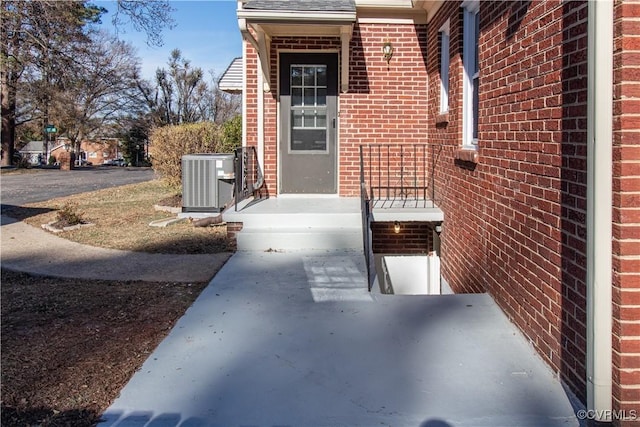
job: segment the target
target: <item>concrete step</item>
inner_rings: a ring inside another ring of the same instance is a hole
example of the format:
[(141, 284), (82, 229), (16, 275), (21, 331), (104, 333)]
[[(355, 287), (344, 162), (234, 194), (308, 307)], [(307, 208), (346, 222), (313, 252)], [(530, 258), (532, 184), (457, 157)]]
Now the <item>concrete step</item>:
[(296, 250), (362, 250), (362, 229), (359, 198), (350, 198), (281, 197), (261, 200), (244, 201), (237, 211), (231, 209), (224, 212), (223, 217), (227, 223), (243, 223), (243, 228), (237, 235), (237, 246), (239, 251)]
[(363, 244), (362, 231), (360, 227), (327, 227), (314, 225), (305, 227), (286, 226), (268, 227), (245, 227), (237, 234), (237, 250), (242, 251), (264, 251), (273, 250), (277, 251), (300, 250), (362, 250)]
[(224, 212), (224, 220), (227, 222), (242, 222), (245, 228), (269, 228), (273, 229), (282, 228), (331, 227), (357, 228), (361, 227), (361, 215), (352, 213), (249, 213), (237, 212)]

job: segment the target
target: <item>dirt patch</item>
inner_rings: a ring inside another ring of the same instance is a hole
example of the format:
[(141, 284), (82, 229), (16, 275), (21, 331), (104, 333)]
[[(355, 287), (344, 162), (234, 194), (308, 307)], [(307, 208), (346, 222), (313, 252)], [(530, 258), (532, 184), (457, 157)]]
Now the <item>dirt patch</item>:
[(139, 282), (93, 281), (39, 277), (2, 270), (1, 305), (1, 362), (2, 367), (0, 388), (2, 397), (0, 422), (4, 426), (90, 426), (96, 423), (124, 386), (204, 288), (206, 283)]
[[(102, 281), (38, 277), (2, 269), (1, 273), (0, 318), (1, 371), (0, 390), (2, 396), (0, 422), (1, 426), (92, 426), (118, 395), (120, 391), (204, 288), (207, 283), (191, 283), (124, 281)], [(158, 180), (102, 190), (23, 206), (3, 206), (3, 213), (36, 227), (59, 220), (58, 214), (66, 206), (73, 206), (92, 227), (60, 232), (58, 236), (87, 245), (153, 253), (195, 254), (228, 252), (233, 250), (233, 241), (227, 239), (226, 226), (196, 227), (187, 222), (162, 228), (150, 227), (149, 222), (166, 217), (166, 213), (156, 211), (153, 206), (158, 203), (181, 205), (181, 199)]]
[(161, 199), (157, 204), (161, 206), (174, 207), (179, 208), (177, 207), (182, 207), (182, 196), (180, 195), (174, 195)]

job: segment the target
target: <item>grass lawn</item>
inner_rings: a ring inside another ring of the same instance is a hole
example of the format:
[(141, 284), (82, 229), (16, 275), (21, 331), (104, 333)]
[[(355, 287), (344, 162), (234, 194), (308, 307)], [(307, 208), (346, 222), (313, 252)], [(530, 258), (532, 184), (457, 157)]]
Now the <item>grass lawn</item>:
[(151, 221), (176, 216), (169, 213), (155, 210), (153, 206), (163, 200), (172, 198), (174, 192), (157, 180), (101, 190), (27, 205), (2, 212), (36, 227), (56, 220), (58, 210), (68, 203), (76, 205), (84, 220), (94, 224), (94, 226), (60, 233), (59, 236), (79, 243), (108, 248), (154, 253), (172, 253), (187, 254), (227, 252), (233, 250), (232, 243), (227, 238), (225, 226), (205, 227), (195, 227), (187, 221), (163, 228), (148, 226)]
[[(3, 270), (1, 274), (0, 319), (2, 352), (0, 357), (1, 375), (0, 389), (2, 396), (0, 425), (7, 426), (90, 426), (95, 424), (126, 383), (205, 287), (207, 283), (184, 283), (128, 281), (95, 281), (39, 277)], [(152, 206), (175, 195), (157, 180), (32, 204), (2, 213), (36, 226), (56, 220), (56, 210), (69, 202), (76, 204), (84, 219), (95, 224), (91, 227), (59, 234), (64, 238), (90, 245), (157, 253), (214, 253), (232, 250), (224, 226), (195, 227), (187, 222), (163, 228), (148, 227), (151, 220), (172, 217), (168, 213), (155, 211)]]

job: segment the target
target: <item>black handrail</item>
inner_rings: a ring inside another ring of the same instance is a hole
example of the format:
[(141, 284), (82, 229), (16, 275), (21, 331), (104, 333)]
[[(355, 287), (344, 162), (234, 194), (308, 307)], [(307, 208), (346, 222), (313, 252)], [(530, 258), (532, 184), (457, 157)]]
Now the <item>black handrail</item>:
[(240, 147), (235, 150), (234, 155), (235, 183), (234, 193), (235, 205), (235, 209), (237, 212), (239, 202), (243, 201), (260, 189), (264, 183), (264, 179), (257, 156), (256, 147), (250, 146), (245, 147)]
[(365, 179), (365, 174), (363, 154), (363, 146), (360, 146), (360, 185), (361, 205), (363, 236), (363, 244), (365, 260), (367, 272), (368, 291), (370, 292), (372, 288), (374, 275), (373, 272), (375, 270), (374, 261), (374, 257), (371, 245), (371, 232), (370, 228), (371, 220), (371, 203)]

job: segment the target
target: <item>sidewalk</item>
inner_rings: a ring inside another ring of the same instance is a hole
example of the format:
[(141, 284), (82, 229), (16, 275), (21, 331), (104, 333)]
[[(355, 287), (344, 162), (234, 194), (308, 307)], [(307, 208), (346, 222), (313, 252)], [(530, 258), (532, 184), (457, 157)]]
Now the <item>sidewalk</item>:
[(101, 248), (80, 244), (63, 239), (43, 230), (2, 215), (1, 219), (0, 236), (0, 257), (2, 268), (40, 275), (69, 278), (115, 280), (169, 281), (178, 282), (208, 282), (230, 257), (230, 253), (186, 255), (154, 254)]
[(135, 375), (104, 415), (102, 427), (377, 426), (450, 427), (577, 427), (579, 423), (562, 385), (488, 295), (405, 296), (368, 293), (362, 252), (238, 252), (230, 259)]
[(207, 287), (133, 377), (103, 416), (103, 427), (325, 426), (506, 427), (579, 427), (572, 404), (559, 381), (488, 295), (403, 296), (368, 293), (363, 254), (357, 251), (238, 252), (216, 273), (230, 255), (160, 255), (102, 249), (73, 243), (7, 217), (2, 217), (0, 253), (3, 267), (37, 274), (94, 279), (168, 281), (207, 281), (216, 274)]

